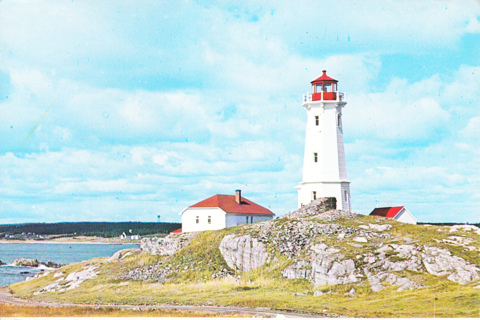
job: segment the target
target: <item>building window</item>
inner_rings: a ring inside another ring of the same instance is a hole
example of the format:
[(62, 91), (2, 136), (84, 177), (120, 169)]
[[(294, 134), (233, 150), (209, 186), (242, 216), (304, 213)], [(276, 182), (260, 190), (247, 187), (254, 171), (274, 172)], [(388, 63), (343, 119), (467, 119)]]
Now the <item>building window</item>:
[(248, 215), (246, 218), (246, 224), (248, 224)]
[(208, 216), (208, 224), (211, 224), (211, 216)]
[(313, 191), (312, 194), (312, 200), (316, 200), (316, 191)]
[(251, 216), (250, 219), (250, 223), (253, 223), (253, 216)]
[(318, 153), (314, 153), (314, 161), (315, 163), (318, 162)]
[(199, 216), (196, 216), (196, 224), (199, 224)]
[(315, 116), (315, 125), (318, 126), (319, 126), (319, 116)]

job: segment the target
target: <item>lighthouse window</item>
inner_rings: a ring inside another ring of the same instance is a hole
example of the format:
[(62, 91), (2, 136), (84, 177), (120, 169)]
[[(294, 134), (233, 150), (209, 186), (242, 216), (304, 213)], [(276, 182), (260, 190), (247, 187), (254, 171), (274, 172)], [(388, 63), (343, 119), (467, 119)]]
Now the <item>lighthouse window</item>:
[(316, 200), (316, 191), (313, 191), (312, 194), (312, 200)]
[(337, 117), (337, 126), (340, 127), (341, 127), (341, 114), (339, 113)]
[(318, 126), (319, 126), (319, 116), (315, 116), (315, 125)]
[(314, 162), (318, 162), (318, 153), (314, 153)]

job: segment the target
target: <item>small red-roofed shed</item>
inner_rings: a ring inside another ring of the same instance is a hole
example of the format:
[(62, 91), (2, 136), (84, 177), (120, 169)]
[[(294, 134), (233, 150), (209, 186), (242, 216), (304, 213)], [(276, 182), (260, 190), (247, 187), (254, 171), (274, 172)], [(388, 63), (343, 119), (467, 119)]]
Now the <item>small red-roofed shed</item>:
[(216, 230), (248, 223), (253, 223), (273, 219), (274, 213), (268, 209), (257, 204), (246, 198), (242, 198), (240, 190), (236, 190), (235, 195), (222, 195), (218, 194), (197, 203), (187, 208), (180, 213), (182, 217), (182, 232), (188, 232), (210, 230)]
[(398, 206), (394, 207), (385, 207), (375, 208), (370, 214), (370, 216), (377, 216), (387, 218), (394, 219), (400, 222), (413, 224), (417, 224), (418, 222), (416, 218), (412, 215), (412, 213), (403, 206)]

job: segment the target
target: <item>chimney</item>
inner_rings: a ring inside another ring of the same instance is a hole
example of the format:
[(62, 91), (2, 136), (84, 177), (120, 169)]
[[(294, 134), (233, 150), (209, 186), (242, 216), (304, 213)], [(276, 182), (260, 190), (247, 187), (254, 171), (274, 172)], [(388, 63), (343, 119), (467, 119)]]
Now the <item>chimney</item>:
[(242, 199), (241, 198), (241, 190), (235, 190), (235, 201), (239, 204), (241, 204)]

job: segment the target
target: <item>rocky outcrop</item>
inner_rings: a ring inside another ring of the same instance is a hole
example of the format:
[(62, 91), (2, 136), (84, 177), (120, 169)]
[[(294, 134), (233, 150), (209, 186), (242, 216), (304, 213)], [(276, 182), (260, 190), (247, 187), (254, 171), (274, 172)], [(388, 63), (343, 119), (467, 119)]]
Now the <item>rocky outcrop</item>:
[(139, 281), (139, 280), (146, 281), (156, 281), (162, 283), (168, 282), (167, 278), (169, 274), (175, 271), (170, 264), (164, 264), (161, 260), (155, 264), (141, 268), (132, 269), (122, 276), (123, 279), (129, 279)]
[(455, 225), (451, 226), (449, 232), (458, 232), (459, 230), (466, 231), (472, 231), (480, 235), (480, 228), (473, 225), (468, 225)]
[(385, 288), (381, 283), (385, 281), (389, 281), (391, 285), (399, 286), (399, 291), (419, 287), (417, 284), (406, 277), (400, 277), (388, 271), (401, 271), (408, 267), (413, 270), (417, 270), (420, 265), (417, 263), (404, 263), (398, 264), (387, 259), (385, 257), (379, 258), (386, 249), (382, 247), (379, 255), (358, 256), (359, 259), (364, 261), (366, 265), (363, 269), (358, 267), (353, 259), (345, 259), (338, 248), (329, 248), (324, 244), (318, 244), (312, 247), (313, 254), (310, 262), (302, 260), (284, 269), (283, 274), (285, 277), (290, 279), (303, 278), (308, 280), (314, 285), (330, 285), (352, 283), (358, 282), (365, 277), (369, 280), (372, 291), (379, 291)]
[[(131, 254), (132, 249), (123, 249), (116, 252), (110, 257), (106, 260), (109, 262), (120, 261), (127, 257), (128, 255), (129, 257), (132, 253)], [(139, 249), (135, 249), (133, 250), (137, 250)]]
[(17, 266), (36, 267), (57, 268), (64, 266), (64, 264), (56, 263), (52, 261), (45, 262), (41, 262), (36, 259), (19, 258), (21, 259), (16, 259), (13, 263), (13, 265)]
[(402, 291), (408, 289), (420, 288), (420, 286), (413, 281), (405, 277), (400, 277), (392, 273), (381, 272), (375, 275), (367, 271), (366, 274), (370, 284), (372, 291), (377, 292), (382, 290), (386, 287), (382, 285), (382, 282), (389, 281), (390, 285), (399, 286), (398, 291)]
[(48, 261), (47, 263), (41, 263), (41, 265), (43, 265), (49, 268), (59, 268), (65, 265), (66, 264), (56, 263), (52, 261)]
[(5, 263), (0, 260), (0, 266), (5, 265)]
[(372, 239), (390, 239), (390, 234), (384, 232), (391, 228), (390, 224), (383, 225), (371, 224), (362, 228), (348, 227), (335, 222), (335, 220), (353, 220), (358, 217), (355, 213), (337, 210), (331, 210), (332, 204), (324, 199), (317, 199), (307, 206), (305, 206), (294, 212), (275, 220), (256, 224), (248, 225), (244, 227), (247, 233), (252, 234), (259, 234), (255, 237), (264, 244), (273, 244), (272, 256), (278, 253), (296, 261), (303, 251), (312, 246), (312, 240), (319, 236), (337, 237), (340, 240), (352, 240), (357, 237), (364, 243)]
[(301, 208), (285, 216), (287, 217), (296, 219), (298, 218), (302, 218), (314, 215), (317, 216), (321, 213), (323, 214), (321, 218), (325, 221), (330, 221), (335, 219), (339, 216), (351, 215), (356, 216), (356, 214), (350, 212), (342, 211), (336, 211), (336, 200), (333, 196), (329, 198), (320, 198), (311, 202), (309, 205), (301, 207)]
[(227, 264), (230, 268), (241, 271), (249, 271), (257, 268), (265, 263), (268, 257), (265, 244), (254, 238), (249, 235), (240, 236), (232, 235), (226, 235), (223, 239), (220, 245), (219, 249)]
[[(278, 257), (291, 260), (291, 264), (282, 271), (282, 275), (289, 279), (308, 279), (314, 286), (356, 283), (369, 283), (371, 290), (375, 292), (383, 290), (387, 285), (396, 286), (399, 291), (421, 287), (415, 280), (420, 272), (440, 276), (445, 276), (448, 280), (463, 284), (479, 278), (480, 268), (453, 254), (448, 249), (427, 246), (411, 238), (402, 238), (398, 233), (390, 231), (397, 222), (373, 218), (365, 219), (353, 213), (332, 209), (332, 202), (319, 199), (296, 211), (274, 220), (245, 225), (235, 230), (241, 234), (231, 234), (224, 237), (219, 247), (220, 252), (229, 268), (213, 268), (212, 278), (230, 276), (237, 272), (243, 272), (253, 270)], [(186, 264), (172, 265), (161, 262), (154, 265), (132, 270), (125, 274), (124, 279), (166, 281), (172, 273), (185, 272), (198, 267), (201, 261), (190, 261)], [(172, 255), (186, 245), (193, 234), (182, 234), (164, 238), (142, 239), (141, 251), (162, 255)], [(436, 240), (443, 245), (463, 246), (467, 250), (478, 250), (473, 239), (456, 234)], [(454, 226), (449, 232), (467, 232), (476, 233), (479, 229), (475, 227)], [(121, 260), (124, 256), (118, 252), (111, 260)]]
[(182, 233), (184, 234), (169, 235), (164, 238), (159, 238), (155, 237), (151, 238), (143, 238), (140, 244), (140, 248), (143, 252), (147, 252), (154, 255), (172, 255), (179, 250), (187, 245), (189, 241), (196, 233)]
[(32, 281), (30, 280), (35, 279), (39, 278), (44, 277), (50, 274), (50, 272), (48, 271), (44, 272), (42, 272), (38, 273), (31, 277), (28, 277), (24, 280), (27, 281)]
[[(76, 288), (80, 286), (83, 282), (87, 280), (96, 278), (99, 272), (98, 269), (99, 265), (84, 266), (81, 271), (73, 272), (68, 275), (64, 278), (63, 277), (56, 280), (56, 282), (49, 285), (45, 287), (38, 291), (34, 292), (34, 295), (38, 295), (47, 292), (62, 292), (66, 290), (71, 290)], [(48, 273), (37, 276), (39, 277), (47, 275)], [(59, 277), (63, 275), (58, 275)]]
[(13, 263), (13, 265), (18, 266), (39, 267), (40, 263), (37, 259), (33, 259), (19, 258), (21, 259), (16, 259)]
[(422, 255), (423, 259), (423, 263), (427, 271), (432, 274), (439, 276), (449, 274), (448, 279), (461, 284), (466, 284), (471, 281), (479, 278), (478, 273), (480, 269), (474, 265), (468, 263), (463, 259), (456, 256), (452, 256), (450, 252), (446, 249), (425, 246), (425, 251)]
[(324, 244), (318, 244), (311, 247), (312, 254), (309, 260), (300, 260), (283, 270), (283, 276), (290, 279), (302, 278), (307, 279), (314, 285), (325, 285), (342, 284), (356, 282), (363, 278), (367, 278), (373, 292), (380, 291), (386, 287), (381, 283), (388, 282), (392, 285), (398, 286), (398, 291), (409, 289), (419, 288), (420, 286), (406, 276), (400, 276), (397, 274), (405, 271), (424, 272), (439, 276), (448, 275), (448, 280), (463, 284), (478, 279), (480, 269), (459, 257), (453, 255), (446, 249), (419, 245), (405, 244), (396, 244), (380, 245), (377, 250), (358, 255), (355, 260), (362, 265), (361, 269), (353, 259), (345, 259), (338, 248), (329, 248)]
[(312, 247), (313, 254), (310, 261), (301, 260), (283, 270), (283, 276), (290, 279), (302, 278), (307, 279), (314, 285), (330, 285), (351, 283), (360, 281), (359, 280), (356, 273), (355, 262), (351, 259), (342, 260), (344, 258), (339, 249), (333, 248), (327, 248), (327, 245), (323, 244), (317, 244)]

